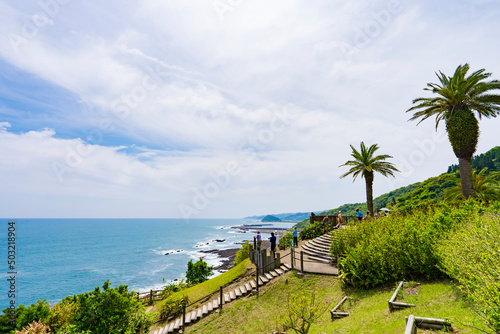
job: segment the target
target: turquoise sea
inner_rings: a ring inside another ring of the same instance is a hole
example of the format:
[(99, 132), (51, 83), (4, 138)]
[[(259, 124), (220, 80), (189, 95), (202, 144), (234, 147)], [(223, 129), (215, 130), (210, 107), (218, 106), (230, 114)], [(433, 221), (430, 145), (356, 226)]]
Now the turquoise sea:
[[(46, 299), (52, 304), (67, 296), (93, 290), (97, 286), (101, 286), (108, 278), (114, 287), (123, 284), (128, 285), (130, 290), (143, 291), (164, 286), (163, 277), (167, 282), (182, 278), (187, 268), (187, 261), (203, 257), (211, 265), (219, 264), (220, 260), (216, 255), (200, 253), (199, 250), (237, 248), (242, 241), (253, 239), (253, 234), (231, 229), (231, 226), (246, 224), (258, 224), (258, 222), (238, 219), (196, 219), (188, 221), (181, 219), (0, 219), (1, 259), (0, 308), (7, 308), (13, 298), (9, 296), (10, 284), (7, 280), (12, 276), (8, 263), (8, 222), (13, 221), (15, 225), (15, 303), (27, 305), (34, 303), (39, 299)], [(292, 223), (275, 223), (275, 227), (292, 227)], [(263, 238), (269, 237), (263, 234)]]

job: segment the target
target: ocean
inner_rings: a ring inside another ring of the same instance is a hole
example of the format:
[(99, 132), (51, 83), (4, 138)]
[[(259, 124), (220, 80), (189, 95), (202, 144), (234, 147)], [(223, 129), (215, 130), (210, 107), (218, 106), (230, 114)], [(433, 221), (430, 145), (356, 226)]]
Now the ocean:
[[(27, 306), (45, 298), (52, 305), (66, 296), (91, 291), (109, 279), (113, 287), (123, 284), (128, 285), (129, 289), (141, 292), (160, 287), (173, 280), (183, 278), (190, 258), (196, 260), (201, 257), (210, 265), (216, 266), (222, 261), (214, 254), (199, 253), (200, 250), (239, 248), (242, 241), (252, 239), (254, 234), (229, 228), (233, 226), (247, 224), (259, 224), (259, 222), (237, 219), (195, 219), (187, 221), (183, 219), (18, 219), (12, 220), (0, 219), (0, 233), (2, 261), (0, 292), (0, 309), (8, 308), (13, 299), (17, 307), (21, 304)], [(274, 223), (273, 227), (291, 227), (294, 223)], [(15, 234), (15, 240), (8, 239), (9, 230)], [(15, 266), (9, 269), (8, 260), (15, 260)], [(15, 244), (15, 253), (9, 253), (9, 242), (11, 247)], [(263, 238), (270, 237), (262, 233)], [(8, 226), (11, 221), (16, 224)]]

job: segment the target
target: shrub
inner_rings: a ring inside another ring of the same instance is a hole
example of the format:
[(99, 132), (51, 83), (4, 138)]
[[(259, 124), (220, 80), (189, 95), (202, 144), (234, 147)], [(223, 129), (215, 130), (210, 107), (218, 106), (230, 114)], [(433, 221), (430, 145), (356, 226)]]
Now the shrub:
[(153, 315), (146, 314), (144, 306), (136, 299), (136, 295), (132, 292), (128, 292), (127, 285), (121, 285), (116, 288), (110, 288), (111, 284), (108, 279), (103, 285), (101, 290), (98, 286), (92, 292), (78, 295), (73, 298), (80, 303), (75, 316), (75, 323), (78, 330), (83, 331), (89, 330), (93, 333), (123, 333), (127, 334), (148, 331), (153, 319)]
[(499, 286), (500, 278), (500, 219), (497, 211), (495, 215), (489, 214), (472, 220), (461, 226), (459, 230), (452, 234), (437, 247), (437, 253), (440, 259), (440, 268), (459, 283), (459, 288), (473, 301), (475, 310), (485, 321), (489, 327), (497, 333), (500, 333), (500, 290)]
[(243, 244), (241, 249), (236, 253), (234, 265), (237, 265), (246, 259), (249, 258), (249, 250), (250, 248), (249, 241), (245, 241), (245, 243)]
[(50, 306), (46, 299), (42, 300), (38, 300), (36, 304), (32, 304), (27, 308), (23, 305), (19, 305), (16, 311), (16, 317), (17, 315), (16, 324), (16, 329), (21, 330), (30, 324), (31, 324), (40, 320), (43, 320), (43, 323), (49, 317), (50, 313)]
[(172, 298), (168, 299), (163, 305), (160, 310), (160, 314), (159, 315), (160, 319), (166, 319), (171, 316), (180, 311), (183, 305), (184, 306), (188, 305), (188, 297), (186, 296), (180, 296), (182, 297)]
[(214, 266), (210, 266), (201, 258), (195, 263), (191, 259), (187, 264), (188, 268), (186, 272), (186, 279), (188, 284), (193, 285), (206, 281), (211, 276), (214, 274), (212, 270)]
[(465, 202), (462, 208), (453, 208), (444, 204), (427, 212), (418, 212), (404, 216), (392, 216), (375, 220), (373, 219), (361, 222), (347, 232), (339, 231), (340, 235), (349, 233), (349, 238), (334, 238), (330, 248), (333, 254), (341, 254), (338, 264), (341, 272), (340, 278), (347, 284), (355, 286), (368, 288), (401, 280), (434, 279), (444, 276), (443, 272), (437, 268), (439, 260), (435, 252), (436, 244), (457, 227), (484, 211), (483, 207), (472, 200)]
[(307, 240), (315, 238), (321, 235), (323, 235), (323, 227), (322, 223), (315, 223), (309, 225), (300, 232), (300, 240)]
[(79, 304), (78, 302), (72, 302), (64, 300), (54, 305), (51, 309), (49, 317), (48, 316), (47, 324), (50, 328), (52, 332), (56, 332), (73, 324), (75, 320), (75, 316), (78, 310)]
[(291, 247), (291, 242), (293, 238), (293, 234), (290, 232), (286, 232), (279, 240), (279, 248), (280, 250), (284, 250), (289, 247)]
[(15, 330), (15, 334), (46, 334), (49, 332), (49, 328), (40, 320), (31, 323), (20, 331)]

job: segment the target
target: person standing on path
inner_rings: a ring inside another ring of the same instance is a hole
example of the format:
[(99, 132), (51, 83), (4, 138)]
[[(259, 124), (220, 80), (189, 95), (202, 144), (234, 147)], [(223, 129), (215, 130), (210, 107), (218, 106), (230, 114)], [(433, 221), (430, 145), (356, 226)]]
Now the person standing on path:
[(256, 245), (259, 250), (262, 242), (261, 238), (260, 231), (258, 231), (256, 236), (254, 238), (255, 242), (256, 240)]
[(276, 241), (277, 248), (279, 251), (279, 236), (278, 231), (273, 232), (275, 233)]
[(363, 218), (363, 214), (359, 209), (359, 208), (356, 209), (358, 221), (361, 221)]
[(374, 215), (375, 219), (381, 218), (380, 217), (380, 210), (377, 210), (375, 214)]
[(271, 232), (271, 237), (269, 238), (271, 247), (271, 252), (273, 255), (274, 258), (274, 255), (276, 247), (276, 237), (274, 233), (275, 232)]
[(297, 247), (298, 245), (298, 232), (296, 227), (295, 226), (293, 233), (293, 237), (294, 247)]
[(342, 220), (342, 216), (341, 211), (339, 211), (337, 221), (338, 221), (338, 225), (339, 225), (341, 226), (343, 222)]

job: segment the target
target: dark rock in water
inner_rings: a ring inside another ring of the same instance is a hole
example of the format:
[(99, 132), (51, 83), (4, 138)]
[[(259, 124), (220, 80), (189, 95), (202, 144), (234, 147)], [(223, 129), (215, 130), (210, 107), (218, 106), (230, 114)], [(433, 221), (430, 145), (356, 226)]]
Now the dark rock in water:
[(163, 255), (169, 255), (171, 253), (166, 253)]
[(214, 242), (225, 242), (225, 239), (216, 239), (214, 240), (212, 241)]

